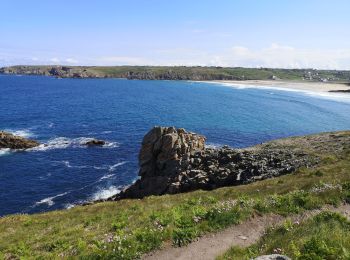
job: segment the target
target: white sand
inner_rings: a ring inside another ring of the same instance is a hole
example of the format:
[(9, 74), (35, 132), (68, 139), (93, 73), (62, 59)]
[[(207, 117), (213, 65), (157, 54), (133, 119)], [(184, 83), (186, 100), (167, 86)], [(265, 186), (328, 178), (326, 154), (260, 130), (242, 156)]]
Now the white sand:
[(215, 81), (204, 81), (204, 82), (213, 84), (217, 84), (229, 87), (243, 89), (247, 88), (262, 89), (285, 91), (299, 92), (305, 95), (341, 102), (350, 103), (350, 93), (338, 92), (328, 92), (334, 90), (349, 90), (350, 86), (345, 85), (340, 83), (314, 82), (299, 82), (276, 80), (277, 81), (269, 80), (247, 80), (243, 81), (227, 80), (219, 80)]
[[(218, 83), (227, 85), (252, 87), (257, 88), (271, 88), (291, 90), (306, 92), (316, 92), (321, 93), (328, 92), (334, 90), (349, 90), (350, 87), (343, 84), (338, 83), (316, 82), (298, 82), (284, 81), (262, 80), (247, 80), (243, 81), (225, 80), (219, 81), (205, 81), (211, 83)], [(344, 93), (342, 94), (350, 96), (350, 93)]]

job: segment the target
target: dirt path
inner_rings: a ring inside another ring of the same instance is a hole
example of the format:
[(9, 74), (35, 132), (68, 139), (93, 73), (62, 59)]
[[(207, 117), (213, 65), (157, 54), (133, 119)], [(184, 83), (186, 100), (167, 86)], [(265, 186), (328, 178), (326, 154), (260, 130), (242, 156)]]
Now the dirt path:
[[(220, 232), (213, 234), (209, 234), (199, 238), (198, 240), (184, 247), (174, 247), (168, 246), (143, 257), (144, 260), (173, 260), (177, 259), (192, 260), (212, 260), (227, 251), (231, 247), (235, 245), (236, 246), (246, 247), (253, 244), (258, 241), (263, 234), (267, 227), (281, 224), (286, 218), (279, 215), (268, 214), (264, 216), (257, 216), (241, 224), (233, 226)], [(350, 205), (347, 204), (337, 208), (331, 207), (326, 207), (321, 210), (312, 210), (299, 215), (294, 215), (290, 218), (294, 221), (302, 221), (316, 215), (322, 211), (327, 210), (340, 213), (350, 219)]]

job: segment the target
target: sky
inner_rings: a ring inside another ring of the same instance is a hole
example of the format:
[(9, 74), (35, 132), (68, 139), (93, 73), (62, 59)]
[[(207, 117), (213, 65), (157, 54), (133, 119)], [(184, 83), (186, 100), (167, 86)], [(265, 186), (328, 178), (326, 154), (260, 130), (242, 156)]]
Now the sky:
[(0, 0), (0, 66), (32, 64), (42, 65), (49, 64), (82, 65), (149, 65), (257, 67), (339, 69), (350, 70), (350, 0), (158, 0), (62, 0), (58, 1), (36, 0)]

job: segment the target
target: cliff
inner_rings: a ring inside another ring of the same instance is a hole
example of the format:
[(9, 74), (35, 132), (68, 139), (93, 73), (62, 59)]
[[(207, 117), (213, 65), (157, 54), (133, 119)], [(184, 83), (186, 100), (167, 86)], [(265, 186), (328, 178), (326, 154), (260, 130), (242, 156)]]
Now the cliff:
[(318, 81), (341, 82), (350, 82), (350, 71), (325, 70), (305, 69), (283, 69), (261, 68), (221, 67), (205, 67), (195, 66), (191, 67), (179, 66), (112, 66), (108, 67), (100, 66), (58, 66), (48, 65), (46, 66), (15, 66), (0, 68), (0, 73), (7, 74), (38, 75), (53, 76), (63, 78), (122, 78), (131, 79), (154, 80), (194, 80), (198, 81), (205, 80), (277, 80)]
[(336, 153), (340, 150), (350, 146), (349, 137), (338, 134), (326, 134), (278, 140), (246, 149), (234, 149), (226, 146), (219, 148), (211, 148), (205, 147), (205, 137), (185, 130), (172, 127), (156, 127), (144, 136), (139, 156), (140, 169), (139, 173), (140, 179), (124, 191), (109, 200), (115, 200), (126, 198), (140, 198), (151, 195), (158, 195), (180, 193), (199, 189), (210, 190), (225, 186), (230, 186), (244, 184), (292, 173), (301, 168), (309, 168), (314, 167), (320, 162), (319, 151)]

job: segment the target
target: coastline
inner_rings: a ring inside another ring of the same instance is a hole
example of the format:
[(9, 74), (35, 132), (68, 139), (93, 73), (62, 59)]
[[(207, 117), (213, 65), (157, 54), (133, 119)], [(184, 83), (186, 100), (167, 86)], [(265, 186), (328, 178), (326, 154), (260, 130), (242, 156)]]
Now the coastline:
[(349, 93), (350, 87), (343, 83), (335, 83), (313, 82), (296, 82), (286, 81), (278, 80), (280, 81), (266, 80), (247, 80), (243, 81), (231, 80), (214, 80), (212, 81), (194, 81), (192, 82), (201, 83), (213, 84), (239, 89), (250, 89), (267, 90), (286, 91), (298, 93), (309, 96), (339, 102), (350, 103), (350, 97)]
[(265, 89), (269, 88), (282, 90), (297, 91), (304, 92), (327, 93), (338, 93), (332, 91), (342, 91), (349, 90), (350, 88), (344, 84), (340, 83), (314, 82), (296, 82), (280, 80), (276, 81), (277, 80), (246, 80), (242, 81), (234, 80), (214, 80), (212, 81), (197, 81), (195, 82), (216, 83), (231, 86), (245, 87), (250, 88), (248, 87)]

